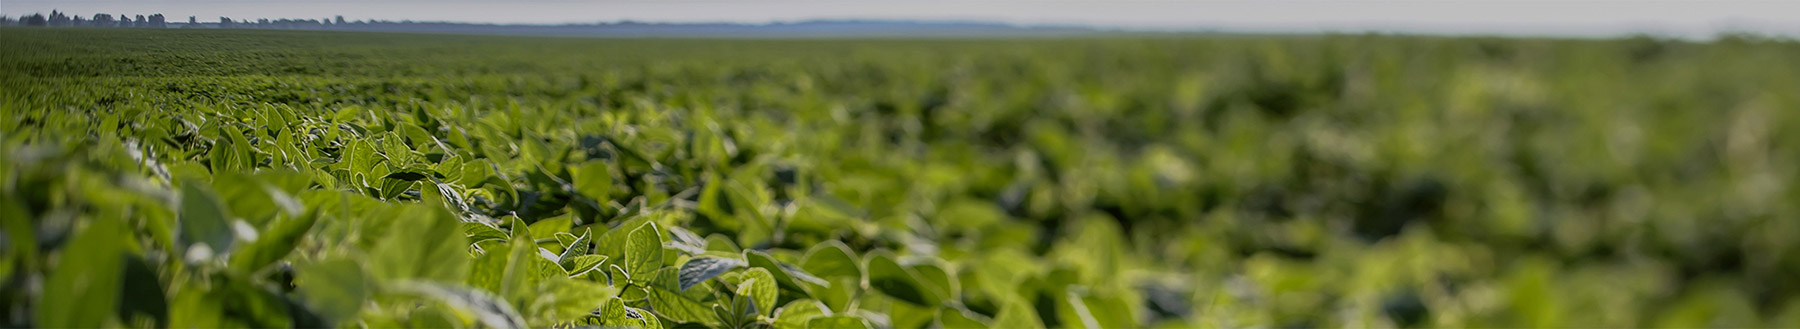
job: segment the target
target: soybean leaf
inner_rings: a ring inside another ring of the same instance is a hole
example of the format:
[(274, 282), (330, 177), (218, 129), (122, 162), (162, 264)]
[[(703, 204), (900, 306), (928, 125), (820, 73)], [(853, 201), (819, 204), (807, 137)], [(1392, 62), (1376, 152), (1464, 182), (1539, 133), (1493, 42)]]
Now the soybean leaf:
[(744, 254), (749, 267), (757, 267), (767, 269), (774, 277), (780, 286), (799, 292), (810, 293), (811, 289), (808, 285), (815, 286), (829, 286), (829, 282), (811, 275), (800, 269), (787, 264), (781, 263), (765, 253), (758, 251), (746, 251)]
[(663, 266), (663, 254), (662, 239), (656, 225), (652, 223), (647, 223), (632, 232), (626, 244), (626, 254), (625, 258), (628, 273), (633, 277), (642, 278), (648, 278)]
[(417, 171), (408, 170), (404, 171), (397, 171), (382, 177), (385, 179), (391, 179), (411, 182), (423, 180), (433, 176), (424, 171)]
[(64, 249), (64, 255), (58, 265), (49, 275), (44, 284), (41, 300), (38, 305), (36, 317), (38, 326), (46, 328), (96, 328), (104, 325), (110, 313), (117, 305), (123, 272), (121, 267), (124, 262), (121, 258), (123, 251), (120, 244), (130, 238), (123, 233), (124, 221), (115, 219), (96, 219), (88, 221), (87, 227), (79, 231)]
[(844, 277), (861, 278), (862, 274), (861, 264), (847, 246), (841, 242), (833, 240), (820, 244), (809, 250), (804, 257), (801, 267), (808, 272), (823, 278)]
[(790, 302), (776, 311), (774, 315), (775, 320), (773, 324), (776, 329), (801, 329), (805, 328), (810, 320), (819, 317), (832, 315), (830, 309), (817, 300), (809, 299), (799, 299)]
[(471, 265), (471, 271), (465, 283), (480, 289), (496, 292), (502, 292), (502, 282), (510, 265), (511, 250), (511, 243), (500, 242), (484, 247), (481, 254), (476, 256)]
[(636, 229), (648, 222), (647, 217), (638, 217), (621, 222), (601, 235), (595, 244), (597, 254), (605, 255), (616, 262), (625, 259), (627, 246), (630, 234)]
[[(559, 260), (582, 255), (588, 255), (591, 251), (591, 230), (584, 230), (582, 234), (572, 241), (564, 245), (565, 249), (559, 256)], [(559, 242), (562, 235), (568, 235), (559, 231)]]
[(609, 194), (612, 188), (612, 178), (605, 162), (596, 160), (582, 165), (574, 174), (574, 188), (582, 196), (604, 203), (609, 199)]
[(775, 303), (778, 295), (778, 291), (773, 276), (766, 268), (753, 268), (743, 273), (745, 280), (739, 289), (740, 294), (747, 292), (748, 296), (738, 296), (742, 298), (747, 297), (754, 301), (758, 314), (772, 314)]
[(205, 189), (203, 185), (191, 181), (184, 184), (182, 188), (179, 224), (181, 231), (180, 240), (183, 245), (192, 248), (198, 245), (204, 245), (213, 255), (228, 252), (235, 238), (229, 223), (229, 214), (217, 197), (210, 191)]
[(391, 235), (378, 242), (371, 255), (373, 263), (382, 265), (373, 267), (375, 276), (386, 279), (415, 279), (448, 282), (461, 282), (468, 272), (469, 257), (465, 251), (469, 243), (463, 233), (460, 220), (448, 214), (440, 207), (408, 205), (409, 209), (402, 213), (411, 214), (395, 221), (390, 231), (406, 233)]
[(929, 289), (937, 296), (944, 298), (953, 300), (958, 298), (960, 293), (959, 284), (956, 278), (951, 276), (948, 271), (938, 264), (932, 263), (925, 263), (906, 268), (913, 272), (918, 281), (923, 286)]
[(937, 323), (939, 327), (948, 329), (953, 328), (989, 328), (987, 324), (976, 318), (980, 315), (972, 315), (970, 312), (953, 307), (944, 307), (939, 310), (937, 318)]
[(360, 311), (362, 306), (369, 296), (368, 283), (361, 264), (347, 259), (339, 258), (303, 266), (298, 269), (295, 279), (298, 293), (304, 304), (329, 322), (344, 322), (353, 320)]
[(871, 327), (867, 320), (859, 317), (844, 315), (837, 315), (833, 316), (828, 316), (816, 317), (807, 322), (807, 328), (824, 329), (867, 329)]
[(464, 230), (464, 233), (470, 241), (479, 241), (491, 239), (507, 239), (508, 236), (506, 232), (492, 226), (478, 222), (465, 222), (461, 224)]
[(673, 321), (698, 323), (716, 327), (721, 323), (707, 306), (683, 296), (678, 292), (670, 291), (660, 287), (647, 287), (649, 302), (652, 309)]
[(592, 271), (598, 270), (602, 264), (607, 258), (603, 255), (582, 255), (564, 258), (559, 262), (571, 277), (577, 277)]
[(258, 239), (245, 246), (233, 256), (229, 263), (232, 268), (245, 273), (253, 273), (285, 257), (291, 252), (299, 241), (315, 224), (319, 216), (317, 212), (310, 212), (305, 215), (293, 218), (279, 219), (267, 230), (261, 233)]
[(574, 319), (588, 314), (609, 298), (613, 298), (619, 292), (616, 288), (591, 281), (563, 279), (552, 279), (545, 282), (548, 287), (542, 289), (545, 293), (538, 296), (536, 305), (549, 305), (549, 313), (556, 319)]
[(616, 297), (612, 297), (604, 302), (599, 309), (598, 314), (602, 326), (616, 328), (647, 328), (660, 327), (660, 321), (639, 310), (626, 306), (623, 300)]
[[(555, 260), (547, 257), (555, 257), (554, 253), (540, 257), (533, 257), (532, 266), (536, 267), (535, 273), (539, 274), (537, 282), (543, 282), (543, 280), (566, 277), (570, 274)], [(544, 251), (540, 248), (540, 252)]]
[(529, 328), (521, 315), (509, 304), (498, 297), (476, 289), (430, 282), (402, 281), (392, 284), (390, 289), (395, 292), (429, 297), (470, 314), (480, 323), (489, 328)]
[(665, 245), (693, 255), (704, 254), (706, 250), (707, 241), (691, 231), (678, 226), (671, 226), (666, 228), (670, 239)]
[(567, 232), (556, 232), (554, 237), (559, 245), (563, 247), (565, 251), (569, 250), (579, 237)]
[(996, 317), (993, 327), (998, 328), (1013, 328), (1026, 329), (1045, 328), (1036, 311), (1026, 302), (1014, 300), (1002, 303), (1001, 309)]
[(876, 252), (870, 254), (867, 262), (869, 286), (874, 289), (897, 299), (921, 306), (935, 306), (940, 305), (941, 297), (936, 295), (935, 291), (929, 290), (912, 271), (899, 265), (888, 252)]
[(295, 319), (288, 302), (270, 287), (253, 283), (249, 280), (233, 274), (228, 274), (212, 278), (214, 285), (206, 298), (225, 301), (220, 311), (236, 320), (246, 321), (245, 325), (252, 327), (262, 327), (267, 328), (292, 326)]
[(152, 265), (142, 257), (135, 255), (127, 255), (123, 276), (122, 296), (128, 297), (120, 300), (119, 315), (121, 321), (131, 323), (134, 317), (147, 317), (157, 326), (165, 327), (169, 325), (167, 298), (165, 294), (165, 288)]
[(571, 227), (573, 218), (569, 215), (565, 215), (549, 218), (541, 219), (529, 225), (530, 236), (535, 240), (554, 239), (555, 233), (562, 232), (568, 232)]
[(684, 291), (688, 288), (736, 268), (746, 266), (746, 262), (737, 259), (707, 256), (690, 258), (680, 269), (679, 278), (680, 289)]
[(509, 242), (507, 256), (498, 285), (499, 289), (495, 290), (500, 296), (511, 301), (524, 302), (531, 292), (529, 288), (535, 287), (538, 281), (543, 277), (540, 273), (541, 268), (536, 265), (544, 259), (535, 254), (538, 248), (530, 236), (526, 225), (516, 217), (512, 219), (512, 224), (515, 228), (514, 235)]

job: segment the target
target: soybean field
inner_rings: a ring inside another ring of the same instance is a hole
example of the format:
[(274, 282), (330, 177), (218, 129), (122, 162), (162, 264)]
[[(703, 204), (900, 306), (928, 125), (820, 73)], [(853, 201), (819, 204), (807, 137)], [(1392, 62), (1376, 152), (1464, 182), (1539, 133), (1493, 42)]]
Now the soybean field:
[(1800, 42), (1742, 34), (1701, 41), (1652, 38), (1578, 39), (1364, 35), (1149, 34), (1035, 39), (606, 39), (207, 29), (13, 28), (0, 31), (0, 324), (41, 328), (404, 327), (865, 328), (1800, 327)]

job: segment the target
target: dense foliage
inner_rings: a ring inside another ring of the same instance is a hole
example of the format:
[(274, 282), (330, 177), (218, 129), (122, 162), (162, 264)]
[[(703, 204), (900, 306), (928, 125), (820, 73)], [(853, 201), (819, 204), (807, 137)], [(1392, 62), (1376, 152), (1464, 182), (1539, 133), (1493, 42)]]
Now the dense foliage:
[(544, 327), (548, 326), (789, 328), (1563, 326), (1800, 326), (1800, 67), (1800, 44), (1740, 37), (1697, 43), (1651, 39), (1573, 40), (1367, 36), (1159, 37), (1055, 40), (608, 40), (220, 30), (54, 30), (0, 29), (0, 266), (4, 325), (46, 327)]

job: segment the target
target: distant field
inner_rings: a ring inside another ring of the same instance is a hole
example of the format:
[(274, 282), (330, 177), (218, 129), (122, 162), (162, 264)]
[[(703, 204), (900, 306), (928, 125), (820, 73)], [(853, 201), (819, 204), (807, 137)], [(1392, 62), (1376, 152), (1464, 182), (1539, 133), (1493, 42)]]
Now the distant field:
[(12, 327), (563, 327), (910, 328), (1439, 327), (1800, 327), (1800, 64), (1800, 42), (1731, 37), (1704, 44), (1653, 39), (1579, 40), (1373, 36), (1213, 36), (1015, 40), (631, 40), (330, 32), (0, 28), (0, 33), (0, 321)]

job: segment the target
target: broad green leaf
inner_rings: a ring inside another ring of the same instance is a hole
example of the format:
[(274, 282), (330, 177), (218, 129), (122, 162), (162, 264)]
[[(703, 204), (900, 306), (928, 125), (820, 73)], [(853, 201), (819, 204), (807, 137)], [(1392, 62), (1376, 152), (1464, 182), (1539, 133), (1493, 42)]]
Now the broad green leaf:
[(352, 321), (361, 310), (363, 305), (370, 295), (369, 286), (362, 264), (346, 259), (339, 258), (301, 266), (297, 271), (295, 281), (298, 294), (307, 306), (330, 322), (337, 323)]
[(449, 210), (454, 214), (466, 214), (470, 212), (470, 207), (468, 201), (460, 191), (460, 187), (451, 184), (447, 184), (426, 182), (420, 182), (420, 200), (428, 205), (441, 205)]
[(1079, 296), (1071, 289), (1067, 297), (1071, 304), (1080, 301), (1082, 310), (1078, 310), (1077, 314), (1083, 314), (1091, 318), (1097, 328), (1137, 327), (1141, 326), (1133, 316), (1132, 305), (1119, 298), (1109, 298), (1092, 294), (1086, 294), (1086, 296)]
[(265, 177), (280, 179), (299, 174), (280, 171), (265, 171), (253, 176), (244, 173), (230, 172), (217, 175), (210, 185), (231, 212), (257, 226), (266, 225), (266, 221), (278, 214), (285, 214), (289, 216), (296, 216), (304, 210), (303, 206), (282, 188), (263, 181)]
[(664, 246), (671, 247), (691, 255), (698, 255), (706, 252), (707, 241), (691, 231), (678, 226), (670, 226), (664, 228), (667, 232), (670, 239)]
[(805, 329), (809, 321), (817, 317), (828, 316), (832, 315), (831, 310), (817, 300), (807, 299), (799, 299), (790, 302), (786, 305), (778, 309), (773, 315), (775, 319), (774, 324), (775, 329)]
[(848, 311), (852, 303), (863, 291), (861, 278), (841, 277), (835, 277), (830, 280), (831, 284), (822, 289), (816, 289), (811, 296), (828, 306), (833, 310), (840, 311)]
[(504, 296), (505, 290), (501, 289), (511, 263), (512, 252), (511, 243), (502, 242), (484, 247), (483, 253), (475, 257), (471, 265), (471, 271), (466, 283), (480, 289), (500, 293)]
[(805, 256), (801, 266), (806, 271), (822, 278), (845, 277), (858, 278), (859, 281), (862, 276), (861, 263), (850, 249), (841, 242), (833, 240), (814, 246)]
[(134, 318), (147, 319), (157, 326), (169, 326), (168, 310), (169, 306), (165, 288), (153, 266), (145, 258), (134, 255), (127, 255), (124, 269), (121, 296), (125, 297), (120, 300), (119, 319), (126, 323), (134, 323)]
[(693, 299), (700, 300), (704, 298), (703, 295), (695, 295), (690, 293), (693, 291), (684, 291), (680, 290), (679, 281), (679, 275), (680, 269), (677, 267), (670, 266), (657, 270), (648, 281), (648, 285), (660, 287), (668, 290), (681, 292)]
[(406, 181), (410, 182), (423, 180), (433, 176), (427, 172), (408, 170), (401, 170), (399, 171), (395, 171), (383, 177), (385, 179), (392, 179)]
[(744, 283), (740, 285), (739, 292), (746, 293), (754, 302), (759, 314), (773, 314), (773, 309), (778, 296), (778, 290), (771, 273), (764, 268), (752, 268), (744, 272)]
[(755, 282), (747, 279), (738, 285), (733, 297), (729, 299), (729, 303), (718, 305), (713, 305), (712, 309), (715, 315), (726, 327), (737, 328), (747, 327), (751, 323), (755, 322), (757, 317), (761, 315), (759, 307), (755, 305), (755, 298), (753, 293)]
[(567, 232), (558, 232), (554, 235), (559, 245), (563, 247), (565, 251), (571, 249), (570, 247), (574, 244), (579, 237)]
[(176, 297), (171, 310), (171, 323), (173, 327), (185, 328), (206, 327), (287, 327), (296, 325), (296, 320), (303, 320), (311, 318), (305, 310), (287, 300), (270, 287), (256, 284), (230, 273), (212, 277), (205, 281), (191, 281), (184, 285), (180, 295)]
[(659, 287), (649, 287), (647, 290), (649, 294), (649, 303), (656, 312), (676, 322), (687, 322), (698, 323), (710, 326), (718, 326), (720, 323), (709, 307), (683, 296), (678, 292), (672, 291)]
[(373, 264), (382, 264), (372, 268), (374, 275), (384, 279), (414, 279), (444, 282), (461, 282), (468, 273), (469, 258), (465, 250), (469, 243), (465, 237), (461, 221), (448, 214), (440, 207), (408, 205), (405, 211), (408, 215), (394, 221), (391, 232), (406, 232), (388, 236), (379, 242), (371, 254)]
[(535, 287), (542, 276), (537, 265), (542, 258), (536, 255), (538, 248), (529, 234), (527, 226), (519, 219), (515, 217), (511, 219), (515, 230), (507, 249), (509, 250), (507, 260), (505, 261), (498, 290), (494, 290), (502, 297), (515, 302), (525, 302), (531, 293), (530, 288)]
[(114, 219), (94, 219), (87, 221), (86, 227), (77, 232), (74, 237), (63, 250), (64, 255), (43, 284), (42, 300), (38, 303), (36, 316), (37, 326), (45, 328), (96, 328), (104, 325), (118, 302), (123, 272), (122, 245), (129, 238), (123, 231), (124, 221)]
[[(208, 292), (209, 288), (201, 286), (199, 282), (189, 282), (191, 287), (179, 290), (176, 295), (172, 297), (170, 312), (170, 328), (208, 328), (247, 327), (247, 325), (234, 322), (228, 323), (226, 318), (222, 315), (224, 307), (222, 299), (212, 297)], [(46, 328), (64, 328), (59, 326), (45, 325)], [(68, 327), (71, 328), (98, 328), (94, 327)]]
[(605, 162), (596, 160), (588, 162), (580, 167), (574, 174), (574, 189), (583, 196), (603, 203), (609, 200), (612, 187), (612, 178)]
[(394, 200), (405, 192), (419, 185), (420, 182), (394, 178), (381, 178), (373, 181), (374, 182), (380, 184), (378, 190), (380, 193), (379, 197), (384, 200)]
[[(182, 187), (179, 225), (181, 229), (180, 241), (190, 249), (204, 244), (206, 256), (228, 253), (236, 235), (232, 232), (229, 213), (215, 195), (196, 182), (186, 182)], [(196, 251), (188, 251), (191, 256)]]
[(633, 278), (648, 278), (663, 266), (663, 254), (662, 239), (655, 223), (648, 223), (631, 232), (626, 245), (626, 254), (625, 258), (627, 270)]
[[(590, 254), (592, 249), (591, 244), (591, 230), (584, 229), (583, 234), (575, 238), (574, 240), (564, 244), (564, 251), (559, 255), (558, 259), (563, 259)], [(562, 234), (557, 235), (560, 243), (562, 236), (569, 234), (567, 233), (558, 232)]]
[(599, 283), (589, 281), (558, 278), (544, 281), (545, 286), (538, 289), (543, 292), (537, 297), (532, 305), (548, 305), (548, 310), (554, 319), (571, 320), (587, 315), (592, 311), (599, 307), (608, 299), (613, 298), (619, 292), (616, 288)]
[(592, 271), (599, 270), (601, 266), (607, 258), (602, 255), (582, 255), (562, 258), (560, 263), (571, 277), (578, 277)]
[(464, 287), (431, 282), (402, 281), (391, 284), (391, 290), (400, 293), (411, 294), (434, 299), (458, 309), (470, 315), (486, 327), (495, 328), (529, 328), (521, 315), (509, 304), (500, 298), (483, 291)]
[(1017, 300), (1004, 302), (999, 311), (994, 322), (993, 328), (1013, 328), (1028, 329), (1045, 328), (1037, 313), (1028, 303)]
[(844, 315), (835, 315), (833, 316), (826, 316), (816, 317), (807, 322), (807, 328), (816, 329), (867, 329), (872, 328), (867, 320), (860, 317)]
[(907, 269), (913, 272), (920, 283), (929, 289), (937, 296), (952, 300), (960, 298), (960, 287), (957, 278), (950, 276), (949, 272), (940, 265), (933, 263), (925, 263), (908, 267)]
[(293, 218), (279, 219), (272, 223), (272, 227), (261, 233), (258, 239), (246, 245), (240, 250), (236, 252), (230, 261), (230, 265), (233, 269), (246, 273), (253, 273), (287, 256), (301, 239), (309, 232), (317, 221), (319, 216), (317, 212), (310, 212), (304, 215)]
[(596, 242), (596, 253), (607, 256), (616, 263), (625, 258), (629, 238), (631, 233), (648, 222), (648, 217), (640, 216), (620, 223), (603, 233)]
[(900, 300), (912, 303), (916, 305), (934, 307), (940, 305), (942, 298), (920, 281), (915, 273), (909, 269), (900, 266), (888, 252), (878, 251), (868, 255), (867, 263), (869, 287)]
[(660, 321), (646, 312), (625, 305), (622, 299), (614, 297), (605, 301), (600, 308), (598, 316), (602, 326), (614, 328), (655, 328), (660, 327)]
[(483, 223), (475, 222), (465, 222), (461, 224), (464, 230), (465, 235), (471, 241), (478, 241), (490, 239), (507, 239), (508, 236), (506, 232), (492, 226)]
[(989, 327), (984, 321), (976, 319), (980, 315), (974, 315), (967, 311), (958, 309), (954, 307), (944, 307), (939, 310), (937, 318), (937, 325), (942, 328), (950, 329), (959, 328), (984, 329)]
[(810, 293), (812, 286), (825, 286), (830, 284), (829, 282), (811, 275), (796, 267), (778, 261), (769, 255), (759, 251), (746, 251), (744, 254), (749, 267), (763, 268), (769, 271), (774, 277), (779, 286), (798, 292)]
[[(539, 276), (538, 283), (548, 279), (565, 278), (570, 274), (555, 260), (546, 257), (555, 257), (553, 254), (545, 257), (532, 257), (532, 266), (536, 267), (535, 271)], [(543, 251), (540, 247), (540, 252)]]
[(554, 239), (556, 233), (563, 232), (569, 232), (572, 224), (572, 216), (566, 215), (549, 218), (539, 220), (529, 225), (530, 235), (534, 240), (539, 240)]
[(708, 256), (690, 258), (679, 270), (679, 279), (680, 289), (684, 291), (697, 284), (739, 267), (744, 267), (747, 263), (738, 259)]

